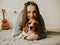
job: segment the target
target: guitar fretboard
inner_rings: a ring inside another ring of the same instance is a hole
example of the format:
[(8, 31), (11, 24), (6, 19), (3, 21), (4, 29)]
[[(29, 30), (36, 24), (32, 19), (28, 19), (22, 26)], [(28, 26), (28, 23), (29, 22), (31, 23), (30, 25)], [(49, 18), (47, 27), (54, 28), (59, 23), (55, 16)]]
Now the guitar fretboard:
[(5, 15), (4, 12), (5, 14), (5, 9), (2, 9), (3, 17), (3, 19), (5, 19)]

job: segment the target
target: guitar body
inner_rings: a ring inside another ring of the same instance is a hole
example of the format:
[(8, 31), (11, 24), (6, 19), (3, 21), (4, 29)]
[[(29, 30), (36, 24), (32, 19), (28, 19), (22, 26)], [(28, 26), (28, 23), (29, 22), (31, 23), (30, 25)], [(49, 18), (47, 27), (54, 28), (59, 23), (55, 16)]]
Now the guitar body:
[(8, 21), (5, 19), (2, 20), (2, 26), (1, 24), (2, 30), (8, 30), (10, 28), (9, 25)]

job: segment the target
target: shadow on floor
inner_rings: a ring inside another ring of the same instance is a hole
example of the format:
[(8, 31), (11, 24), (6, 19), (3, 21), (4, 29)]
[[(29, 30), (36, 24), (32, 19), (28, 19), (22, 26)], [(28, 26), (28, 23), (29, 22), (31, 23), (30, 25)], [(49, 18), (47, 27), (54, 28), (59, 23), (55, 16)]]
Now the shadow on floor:
[(47, 30), (47, 34), (50, 35), (60, 35), (60, 32), (48, 31)]

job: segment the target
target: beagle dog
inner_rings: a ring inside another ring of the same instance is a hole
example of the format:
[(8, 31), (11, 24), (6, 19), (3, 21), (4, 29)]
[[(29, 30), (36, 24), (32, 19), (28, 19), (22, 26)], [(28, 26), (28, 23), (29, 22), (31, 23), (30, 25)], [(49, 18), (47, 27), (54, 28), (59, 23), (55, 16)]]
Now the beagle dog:
[(23, 35), (24, 39), (29, 40), (36, 40), (40, 39), (41, 26), (40, 26), (39, 22), (35, 19), (30, 19), (25, 25), (23, 28), (23, 30), (19, 36), (15, 38), (22, 38)]

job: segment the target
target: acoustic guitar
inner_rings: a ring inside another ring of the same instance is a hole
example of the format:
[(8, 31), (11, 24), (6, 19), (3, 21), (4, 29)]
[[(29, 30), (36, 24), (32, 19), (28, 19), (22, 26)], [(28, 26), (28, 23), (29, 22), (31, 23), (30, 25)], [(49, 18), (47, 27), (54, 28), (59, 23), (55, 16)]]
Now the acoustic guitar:
[(5, 14), (4, 16), (5, 10), (6, 9), (2, 9), (3, 17), (2, 23), (1, 28), (2, 26), (2, 30), (7, 30), (11, 27), (10, 26), (8, 22), (6, 18), (5, 20)]

